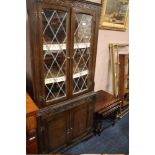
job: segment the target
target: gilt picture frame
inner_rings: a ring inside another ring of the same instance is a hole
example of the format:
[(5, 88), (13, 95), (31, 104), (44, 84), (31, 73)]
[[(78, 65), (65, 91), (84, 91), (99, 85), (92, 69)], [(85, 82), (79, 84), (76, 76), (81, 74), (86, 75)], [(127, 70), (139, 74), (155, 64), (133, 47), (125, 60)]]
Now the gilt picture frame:
[[(126, 88), (126, 92), (129, 86), (129, 76), (125, 81), (125, 76), (129, 75), (129, 62), (125, 62), (124, 60), (125, 67), (123, 66), (120, 65), (123, 65), (119, 62), (121, 62), (120, 57), (125, 56), (126, 58), (127, 56), (129, 61), (129, 45), (130, 44), (125, 43), (110, 43), (109, 46), (109, 52), (111, 65), (112, 77), (112, 81), (113, 95), (117, 97), (121, 95), (119, 94), (123, 91), (120, 92), (120, 83), (122, 84), (124, 80), (124, 82), (126, 87), (125, 90)], [(124, 72), (124, 73), (121, 72), (122, 68), (123, 67), (125, 68)], [(122, 74), (123, 74), (123, 79), (122, 78)], [(121, 67), (121, 71), (120, 69)]]
[(100, 20), (99, 27), (101, 29), (115, 30), (120, 31), (125, 31), (127, 29), (128, 21), (129, 4), (129, 0), (102, 0), (102, 8)]

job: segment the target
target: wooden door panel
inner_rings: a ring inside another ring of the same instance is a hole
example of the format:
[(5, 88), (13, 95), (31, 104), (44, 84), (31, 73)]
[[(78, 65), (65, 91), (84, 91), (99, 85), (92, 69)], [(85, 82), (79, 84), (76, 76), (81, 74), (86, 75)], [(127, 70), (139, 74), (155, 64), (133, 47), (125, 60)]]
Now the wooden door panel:
[(84, 104), (76, 108), (74, 108), (71, 112), (71, 121), (72, 135), (72, 139), (76, 138), (85, 132), (87, 128), (87, 114), (88, 116), (87, 108), (87, 104)]
[(94, 110), (95, 106), (95, 102), (93, 101), (92, 101), (88, 103), (88, 115), (87, 126), (88, 128), (92, 129), (93, 123), (93, 118), (94, 112), (95, 108)]
[[(46, 148), (46, 153), (48, 152), (52, 152), (56, 150), (58, 150), (66, 146), (67, 144), (67, 131), (66, 133), (68, 126), (68, 115), (67, 111), (65, 112), (63, 112), (50, 117), (51, 118), (46, 118), (46, 120), (44, 120), (42, 124), (44, 124), (44, 128), (45, 128), (43, 135), (43, 139), (40, 139), (41, 145), (44, 145), (43, 149), (44, 148)], [(42, 150), (41, 151), (42, 153)]]
[(67, 125), (66, 121), (67, 121), (65, 116), (62, 116), (62, 115), (58, 117), (52, 121), (47, 124), (48, 128), (48, 136), (49, 148), (55, 149), (65, 144), (66, 142), (67, 137), (66, 136)]

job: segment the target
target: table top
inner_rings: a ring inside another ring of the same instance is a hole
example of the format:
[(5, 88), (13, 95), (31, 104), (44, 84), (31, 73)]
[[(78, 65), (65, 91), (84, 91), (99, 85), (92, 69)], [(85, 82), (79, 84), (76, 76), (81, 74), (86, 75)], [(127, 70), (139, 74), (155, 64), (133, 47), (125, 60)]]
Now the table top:
[(26, 93), (26, 116), (29, 116), (35, 114), (39, 109), (36, 105), (32, 99), (29, 95), (30, 94)]
[(97, 112), (103, 109), (104, 109), (109, 106), (118, 101), (120, 101), (120, 98), (118, 98), (111, 94), (102, 90), (98, 91), (96, 93), (96, 101), (95, 108), (95, 112)]

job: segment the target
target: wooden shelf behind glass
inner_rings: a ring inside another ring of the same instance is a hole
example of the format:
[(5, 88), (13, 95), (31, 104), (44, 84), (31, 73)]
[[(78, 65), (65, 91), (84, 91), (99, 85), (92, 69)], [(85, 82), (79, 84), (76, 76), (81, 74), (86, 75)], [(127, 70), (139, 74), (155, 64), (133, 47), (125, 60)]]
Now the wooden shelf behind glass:
[[(48, 50), (48, 53), (50, 49), (51, 51), (50, 52), (54, 53), (58, 51), (65, 50), (66, 50), (66, 44), (52, 44), (48, 43), (50, 44), (44, 44), (43, 46), (43, 50), (46, 51)], [(75, 43), (74, 45), (74, 49), (78, 49), (79, 47), (79, 49), (84, 48), (89, 48), (90, 47), (90, 43)]]
[[(57, 82), (62, 82), (66, 80), (66, 76), (60, 76), (60, 77), (46, 78), (45, 80), (45, 84), (49, 84)], [(86, 70), (73, 74), (73, 78), (77, 78), (81, 76), (87, 75), (88, 74), (88, 70)]]

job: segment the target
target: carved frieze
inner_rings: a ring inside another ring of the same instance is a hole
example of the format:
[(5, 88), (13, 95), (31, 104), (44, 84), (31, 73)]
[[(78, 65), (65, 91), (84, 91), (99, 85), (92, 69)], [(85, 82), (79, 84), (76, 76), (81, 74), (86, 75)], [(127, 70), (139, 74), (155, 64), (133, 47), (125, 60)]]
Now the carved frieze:
[(63, 104), (59, 106), (54, 106), (53, 108), (53, 106), (46, 108), (40, 110), (37, 115), (38, 117), (41, 116), (43, 120), (44, 119), (45, 119), (51, 116), (64, 111), (68, 110), (80, 105), (85, 103), (89, 103), (93, 102), (94, 98), (94, 96), (89, 96), (91, 97), (87, 97), (83, 99), (75, 101), (69, 103)]
[(40, 2), (44, 2), (45, 3), (59, 5), (59, 6), (62, 5), (68, 5), (69, 6), (70, 4), (71, 7), (75, 7), (88, 9), (92, 9), (98, 11), (100, 4), (96, 3), (96, 6), (94, 2), (92, 5), (92, 2), (79, 0), (37, 0)]

